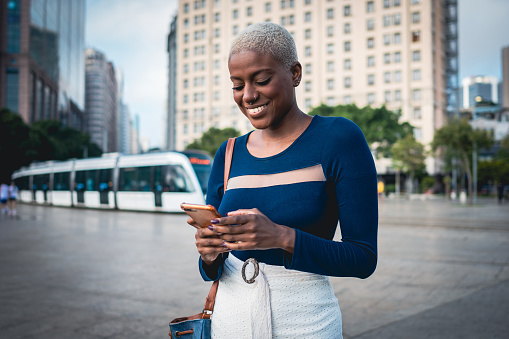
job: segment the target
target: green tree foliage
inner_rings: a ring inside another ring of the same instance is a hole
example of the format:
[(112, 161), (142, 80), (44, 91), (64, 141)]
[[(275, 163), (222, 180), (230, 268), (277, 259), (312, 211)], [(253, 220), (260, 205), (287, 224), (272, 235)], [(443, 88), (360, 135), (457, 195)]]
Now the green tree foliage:
[(490, 184), (495, 185), (501, 183), (505, 185), (509, 185), (509, 162), (499, 159), (500, 160), (482, 161), (479, 163), (478, 172), (479, 172), (478, 179), (478, 183), (480, 186)]
[(198, 139), (191, 143), (185, 148), (188, 150), (195, 149), (199, 150), (203, 150), (207, 152), (212, 156), (214, 156), (217, 150), (223, 142), (233, 137), (237, 137), (241, 134), (236, 129), (232, 128), (217, 129), (217, 128), (212, 127), (203, 134), (200, 139)]
[[(445, 152), (448, 159), (456, 158), (460, 167), (467, 174), (468, 188), (469, 193), (473, 192), (472, 179), (472, 165), (471, 160), (475, 144), (477, 148), (488, 148), (494, 143), (493, 135), (489, 132), (485, 130), (474, 130), (466, 119), (455, 119), (435, 132), (434, 138), (431, 145), (435, 152)], [(469, 204), (473, 202), (472, 194), (469, 194)]]
[(502, 160), (508, 163), (509, 163), (509, 134), (508, 134), (501, 140), (500, 144), (500, 148), (497, 153), (495, 157), (495, 159), (500, 160)]
[(397, 140), (405, 137), (413, 133), (413, 126), (406, 122), (400, 123), (399, 121), (401, 114), (390, 111), (384, 106), (377, 108), (373, 108), (369, 106), (360, 108), (353, 104), (349, 105), (340, 105), (333, 107), (322, 104), (309, 112), (310, 115), (314, 115), (344, 117), (352, 121), (358, 125), (363, 132), (370, 147), (375, 147), (377, 154), (381, 154), (386, 157), (390, 157), (390, 151), (391, 147)]
[(396, 141), (391, 148), (391, 150), (394, 168), (401, 170), (409, 176), (411, 185), (409, 194), (413, 192), (413, 187), (412, 187), (414, 178), (417, 171), (424, 171), (426, 154), (425, 155), (424, 145), (417, 141), (411, 133), (405, 137)]
[(83, 158), (85, 153), (90, 157), (100, 156), (103, 152), (95, 143), (91, 143), (88, 135), (74, 129), (62, 126), (59, 121), (51, 120), (43, 120), (35, 122), (31, 127), (27, 126), (18, 114), (13, 113), (6, 109), (0, 110), (0, 158), (6, 160), (4, 165), (0, 166), (0, 173), (2, 180), (8, 180), (13, 171), (34, 161), (59, 160), (66, 160), (70, 158)]

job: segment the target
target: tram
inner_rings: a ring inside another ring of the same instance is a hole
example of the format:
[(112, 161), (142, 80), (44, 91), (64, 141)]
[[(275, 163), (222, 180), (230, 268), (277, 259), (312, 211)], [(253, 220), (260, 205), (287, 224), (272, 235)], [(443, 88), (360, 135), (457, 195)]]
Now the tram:
[(207, 153), (199, 151), (186, 151), (184, 152), (159, 152), (136, 155), (123, 155), (116, 153), (108, 153), (99, 158), (75, 159), (64, 161), (50, 161), (32, 164), (15, 171), (12, 177), (19, 189), (19, 199), (24, 202), (44, 205), (147, 211), (180, 212), (180, 203), (186, 202), (203, 204), (213, 159)]

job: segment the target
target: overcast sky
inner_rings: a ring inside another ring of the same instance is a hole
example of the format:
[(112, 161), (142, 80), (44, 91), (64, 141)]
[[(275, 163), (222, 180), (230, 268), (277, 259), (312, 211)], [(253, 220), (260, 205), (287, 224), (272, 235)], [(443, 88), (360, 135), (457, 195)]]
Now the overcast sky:
[[(140, 114), (141, 137), (149, 138), (151, 147), (161, 146), (167, 95), (167, 75), (168, 59), (166, 50), (167, 36), (171, 19), (176, 14), (178, 0), (87, 0), (86, 29), (86, 46), (100, 50), (118, 68), (122, 68), (124, 75), (124, 90), (125, 100), (132, 114)], [(472, 75), (487, 75), (501, 78), (501, 47), (509, 45), (509, 0), (458, 0), (459, 14), (459, 55), (460, 79)]]

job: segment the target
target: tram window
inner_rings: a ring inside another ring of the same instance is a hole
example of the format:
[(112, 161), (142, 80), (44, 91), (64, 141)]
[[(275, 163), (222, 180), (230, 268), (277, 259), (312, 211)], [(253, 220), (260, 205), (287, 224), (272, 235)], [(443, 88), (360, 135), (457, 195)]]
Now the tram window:
[(163, 183), (162, 170), (162, 166), (155, 166), (154, 168), (153, 187), (153, 191), (161, 192), (163, 189)]
[(15, 179), (14, 180), (17, 187), (21, 190), (29, 190), (29, 177), (27, 176), (22, 176), (24, 177), (19, 177)]
[(120, 185), (119, 190), (122, 191), (137, 191), (137, 169), (135, 168), (121, 168), (120, 171)]
[(108, 191), (112, 190), (113, 186), (112, 177), (112, 169), (103, 169), (99, 171), (99, 191)]
[(98, 191), (97, 182), (97, 170), (89, 170), (88, 172), (87, 170), (86, 187), (86, 191)]
[(69, 179), (70, 173), (68, 172), (61, 172), (59, 173), (55, 173), (54, 176), (54, 181), (53, 190), (58, 191), (65, 191), (69, 190)]
[(41, 190), (45, 191), (49, 189), (49, 174), (44, 174), (40, 175), (35, 175), (33, 181), (33, 190)]
[(148, 192), (146, 191), (151, 191), (151, 175), (152, 167), (142, 167), (138, 168), (138, 190)]
[(75, 186), (75, 190), (78, 191), (83, 191), (85, 190), (86, 176), (86, 172), (84, 171), (77, 171), (76, 173)]
[(184, 170), (181, 166), (169, 165), (167, 168), (167, 172), (165, 176), (164, 187), (164, 192), (191, 192), (195, 190), (192, 184)]

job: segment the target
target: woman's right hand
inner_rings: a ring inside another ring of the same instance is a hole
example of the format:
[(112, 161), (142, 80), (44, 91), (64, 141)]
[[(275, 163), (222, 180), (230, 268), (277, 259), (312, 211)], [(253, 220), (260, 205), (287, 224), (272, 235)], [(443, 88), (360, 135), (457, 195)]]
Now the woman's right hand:
[(195, 242), (197, 249), (200, 254), (202, 261), (207, 265), (211, 265), (217, 258), (219, 254), (232, 251), (223, 245), (224, 241), (218, 237), (218, 233), (213, 231), (206, 227), (202, 228), (198, 226), (192, 218), (189, 218), (187, 221), (189, 225), (196, 227), (197, 229), (195, 236)]

